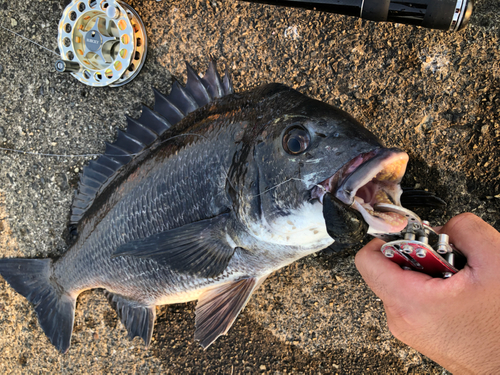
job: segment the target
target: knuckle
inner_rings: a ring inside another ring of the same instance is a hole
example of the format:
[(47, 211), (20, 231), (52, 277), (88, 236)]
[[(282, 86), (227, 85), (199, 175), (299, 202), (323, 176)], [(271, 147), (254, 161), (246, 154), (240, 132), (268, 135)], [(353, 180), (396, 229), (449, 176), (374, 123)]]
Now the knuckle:
[(387, 321), (388, 328), (392, 335), (398, 339), (402, 338), (400, 336), (400, 334), (399, 326), (395, 321), (395, 320), (389, 317), (389, 315), (388, 314)]
[(388, 327), (393, 336), (401, 341), (405, 341), (408, 335), (408, 332), (412, 331), (416, 321), (415, 320), (404, 306), (394, 305), (384, 305), (386, 311)]
[(400, 319), (402, 318), (396, 314), (391, 314), (387, 312), (387, 322), (388, 328), (391, 333), (393, 336), (403, 342), (405, 337), (404, 333), (408, 330), (405, 329), (403, 324), (404, 320)]
[(500, 246), (500, 233), (490, 225), (479, 217), (471, 213), (463, 213), (452, 218), (443, 228), (444, 229), (440, 232), (449, 234), (451, 240), (456, 240), (467, 243), (470, 245), (474, 242), (471, 242), (471, 237), (478, 241), (477, 245), (482, 244), (483, 248), (485, 244), (495, 244), (495, 246)]
[(484, 221), (479, 217), (469, 212), (463, 213), (452, 218), (446, 225), (447, 229), (451, 231), (455, 231), (459, 232), (465, 229), (469, 229), (471, 225), (478, 225)]

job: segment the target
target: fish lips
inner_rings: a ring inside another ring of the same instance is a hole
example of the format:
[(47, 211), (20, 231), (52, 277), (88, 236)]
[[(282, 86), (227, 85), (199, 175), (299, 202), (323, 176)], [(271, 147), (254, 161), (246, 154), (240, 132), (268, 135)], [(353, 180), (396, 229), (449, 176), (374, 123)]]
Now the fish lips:
[(329, 193), (326, 193), (323, 198), (323, 216), (325, 220), (327, 233), (335, 240), (336, 248), (339, 249), (355, 244), (362, 240), (368, 231), (368, 225), (364, 220), (361, 213), (340, 201), (335, 197)]
[(319, 184), (313, 193), (313, 197), (317, 197), (323, 203), (324, 196), (328, 193), (332, 195), (341, 203), (359, 212), (370, 228), (368, 233), (388, 233), (399, 232), (405, 228), (407, 224), (406, 217), (393, 213), (384, 213), (376, 211), (373, 207), (376, 203), (388, 203), (400, 205), (400, 198), (402, 191), (399, 184), (404, 174), (408, 160), (408, 154), (398, 149), (379, 148), (367, 153), (360, 154), (345, 165), (331, 177)]

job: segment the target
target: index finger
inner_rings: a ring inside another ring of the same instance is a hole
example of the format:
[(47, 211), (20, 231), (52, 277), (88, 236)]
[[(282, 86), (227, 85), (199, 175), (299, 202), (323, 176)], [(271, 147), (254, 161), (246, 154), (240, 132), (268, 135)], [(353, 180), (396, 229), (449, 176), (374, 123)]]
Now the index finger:
[(385, 302), (396, 296), (403, 299), (409, 296), (413, 299), (415, 292), (420, 292), (422, 283), (433, 279), (431, 276), (414, 271), (404, 270), (398, 265), (385, 257), (380, 250), (384, 242), (378, 239), (374, 239), (361, 249), (357, 254), (355, 258), (355, 264), (363, 278), (370, 288), (378, 296)]

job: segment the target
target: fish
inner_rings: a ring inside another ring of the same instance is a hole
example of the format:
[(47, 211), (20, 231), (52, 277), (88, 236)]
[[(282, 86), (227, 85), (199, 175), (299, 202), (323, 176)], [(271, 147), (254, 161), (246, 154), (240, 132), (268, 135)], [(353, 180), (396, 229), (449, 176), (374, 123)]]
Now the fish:
[(85, 290), (101, 288), (131, 338), (141, 337), (147, 348), (151, 342), (157, 306), (197, 300), (194, 338), (206, 349), (227, 332), (253, 293), (271, 273), (299, 259), (323, 249), (354, 234), (400, 232), (406, 225), (406, 218), (395, 213), (379, 212), (373, 208), (376, 203), (400, 204), (401, 182), (409, 156), (402, 150), (384, 147), (378, 138), (347, 113), (331, 105), (308, 97), (280, 83), (270, 83), (239, 93), (235, 92), (231, 76), (227, 69), (222, 79), (214, 60), (210, 60), (206, 73), (201, 77), (188, 63), (186, 85), (175, 81), (168, 96), (154, 90), (155, 101), (153, 109), (144, 105), (139, 119), (127, 117), (127, 131), (119, 130), (115, 143), (107, 143), (104, 154), (83, 168), (71, 209), (69, 224), (76, 234), (74, 242), (61, 257), (40, 259), (0, 258), (0, 273), (10, 286), (33, 304), (40, 326), (56, 349), (65, 354), (70, 346), (77, 297)]

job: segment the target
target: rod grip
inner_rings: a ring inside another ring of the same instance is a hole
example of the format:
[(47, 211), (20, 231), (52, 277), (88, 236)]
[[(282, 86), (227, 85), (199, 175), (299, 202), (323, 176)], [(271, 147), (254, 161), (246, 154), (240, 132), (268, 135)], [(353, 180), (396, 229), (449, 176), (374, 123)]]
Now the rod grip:
[(382, 22), (387, 21), (388, 16), (389, 12), (389, 9), (391, 2), (390, 0), (385, 0), (373, 1), (366, 0), (363, 5), (361, 12), (361, 18), (369, 20)]

